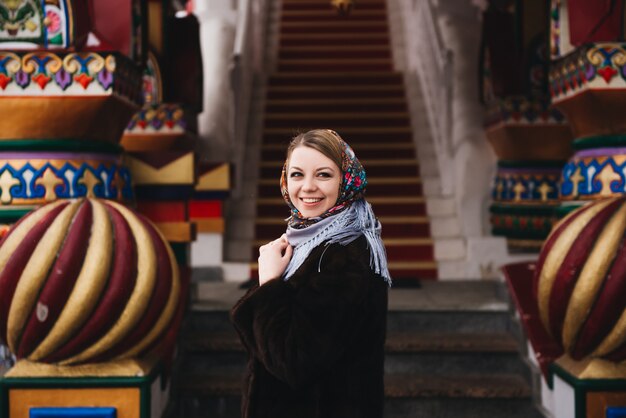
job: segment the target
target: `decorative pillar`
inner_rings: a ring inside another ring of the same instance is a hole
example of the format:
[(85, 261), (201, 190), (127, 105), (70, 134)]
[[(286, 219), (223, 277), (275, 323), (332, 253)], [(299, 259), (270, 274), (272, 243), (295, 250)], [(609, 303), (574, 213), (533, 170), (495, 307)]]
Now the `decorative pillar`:
[(41, 2), (1, 2), (6, 13), (0, 14), (0, 108), (5, 116), (0, 121), (0, 221), (5, 225), (0, 250), (0, 416), (10, 418), (46, 416), (160, 417), (168, 403), (169, 369), (182, 314), (184, 288), (172, 250), (150, 222), (122, 204), (134, 203), (131, 173), (126, 166), (119, 141), (133, 114), (140, 109), (143, 66), (146, 59), (146, 3), (139, 0), (61, 0)]
[[(544, 245), (537, 263), (506, 266), (507, 279), (530, 342), (532, 359), (543, 366), (543, 406), (556, 418), (604, 418), (624, 416), (626, 409), (626, 358), (624, 322), (626, 306), (623, 300), (626, 278), (624, 268), (624, 232), (626, 225), (626, 123), (623, 116), (626, 111), (626, 53), (623, 28), (624, 6), (622, 2), (570, 0), (552, 0), (550, 12), (550, 41), (551, 61), (549, 74), (551, 101), (569, 120), (573, 133), (573, 154), (562, 169), (559, 195), (561, 216), (568, 214), (554, 228)], [(528, 283), (534, 279), (533, 291), (528, 291)]]
[(485, 127), (486, 135), (498, 158), (498, 165), (492, 189), (491, 222), (493, 234), (506, 237), (510, 252), (538, 252), (556, 217), (554, 210), (559, 203), (558, 183), (562, 166), (570, 154), (571, 133), (564, 116), (549, 103), (547, 77), (548, 53), (547, 15), (548, 5), (547, 0), (511, 1), (505, 2), (491, 2), (483, 14), (483, 33), (482, 60), (483, 66), (482, 95), (486, 110)]

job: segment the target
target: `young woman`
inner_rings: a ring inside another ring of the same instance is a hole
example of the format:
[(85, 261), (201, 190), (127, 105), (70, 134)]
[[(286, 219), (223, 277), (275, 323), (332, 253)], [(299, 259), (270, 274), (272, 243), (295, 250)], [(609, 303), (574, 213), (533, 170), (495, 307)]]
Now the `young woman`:
[(246, 418), (383, 418), (383, 371), (387, 302), (387, 289), (391, 283), (384, 247), (380, 237), (381, 227), (364, 195), (367, 182), (365, 172), (352, 150), (333, 130), (314, 130), (296, 136), (289, 146), (281, 180), (281, 192), (291, 211), (286, 234), (260, 248), (258, 261), (259, 285), (252, 288), (232, 309), (231, 318), (249, 354), (248, 370), (243, 391), (242, 416)]

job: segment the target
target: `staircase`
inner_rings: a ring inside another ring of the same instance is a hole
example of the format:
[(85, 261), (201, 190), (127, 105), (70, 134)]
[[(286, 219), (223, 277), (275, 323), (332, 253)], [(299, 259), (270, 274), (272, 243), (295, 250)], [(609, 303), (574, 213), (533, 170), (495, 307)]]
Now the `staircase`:
[[(391, 289), (385, 367), (385, 418), (433, 417), (442, 418), (541, 418), (530, 400), (529, 369), (519, 356), (515, 328), (511, 320), (502, 285), (492, 282), (425, 282), (422, 289)], [(174, 416), (181, 418), (239, 418), (241, 383), (245, 367), (246, 355), (228, 320), (228, 310), (243, 293), (236, 285), (217, 282), (203, 288), (202, 303), (196, 303), (188, 316), (181, 336), (180, 359), (176, 371), (179, 405)]]
[[(281, 12), (276, 69), (269, 77), (267, 84), (258, 186), (257, 213), (251, 260), (257, 259), (259, 246), (280, 236), (285, 230), (285, 219), (290, 212), (281, 197), (278, 184), (287, 145), (296, 133), (316, 128), (333, 128), (352, 146), (368, 173), (368, 198), (383, 226), (383, 239), (387, 250), (391, 275), (397, 285), (437, 277), (437, 265), (434, 260), (433, 246), (422, 188), (402, 74), (393, 70), (387, 13), (385, 0), (360, 0), (348, 18), (339, 16), (327, 0), (283, 0)], [(253, 263), (251, 277), (257, 276), (256, 267)]]

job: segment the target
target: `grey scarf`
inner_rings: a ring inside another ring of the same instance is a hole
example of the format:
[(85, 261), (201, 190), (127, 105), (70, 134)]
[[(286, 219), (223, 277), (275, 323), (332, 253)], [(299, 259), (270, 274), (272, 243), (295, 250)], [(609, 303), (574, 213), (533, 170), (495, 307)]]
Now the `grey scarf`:
[(287, 228), (287, 239), (294, 249), (291, 259), (283, 275), (285, 282), (291, 277), (303, 263), (313, 249), (323, 243), (327, 245), (338, 243), (342, 245), (347, 245), (362, 235), (366, 237), (370, 253), (370, 266), (375, 273), (383, 277), (391, 287), (392, 281), (387, 264), (386, 252), (381, 237), (381, 225), (374, 215), (371, 205), (363, 199), (356, 201), (348, 208), (335, 216), (331, 216), (303, 229)]

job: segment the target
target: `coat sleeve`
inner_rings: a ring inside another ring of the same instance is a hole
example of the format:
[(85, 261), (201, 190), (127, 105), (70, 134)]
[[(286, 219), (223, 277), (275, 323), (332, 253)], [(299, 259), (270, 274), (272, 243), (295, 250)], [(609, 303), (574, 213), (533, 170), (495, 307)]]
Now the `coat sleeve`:
[(231, 312), (231, 319), (249, 353), (258, 359), (268, 371), (294, 388), (307, 383), (313, 378), (329, 370), (345, 351), (349, 343), (361, 326), (366, 315), (367, 295), (374, 280), (368, 266), (363, 264), (363, 259), (346, 247), (336, 244), (330, 246), (325, 253), (321, 271), (315, 268), (303, 285), (295, 286), (280, 279), (274, 279), (259, 287), (250, 290), (235, 306)]

